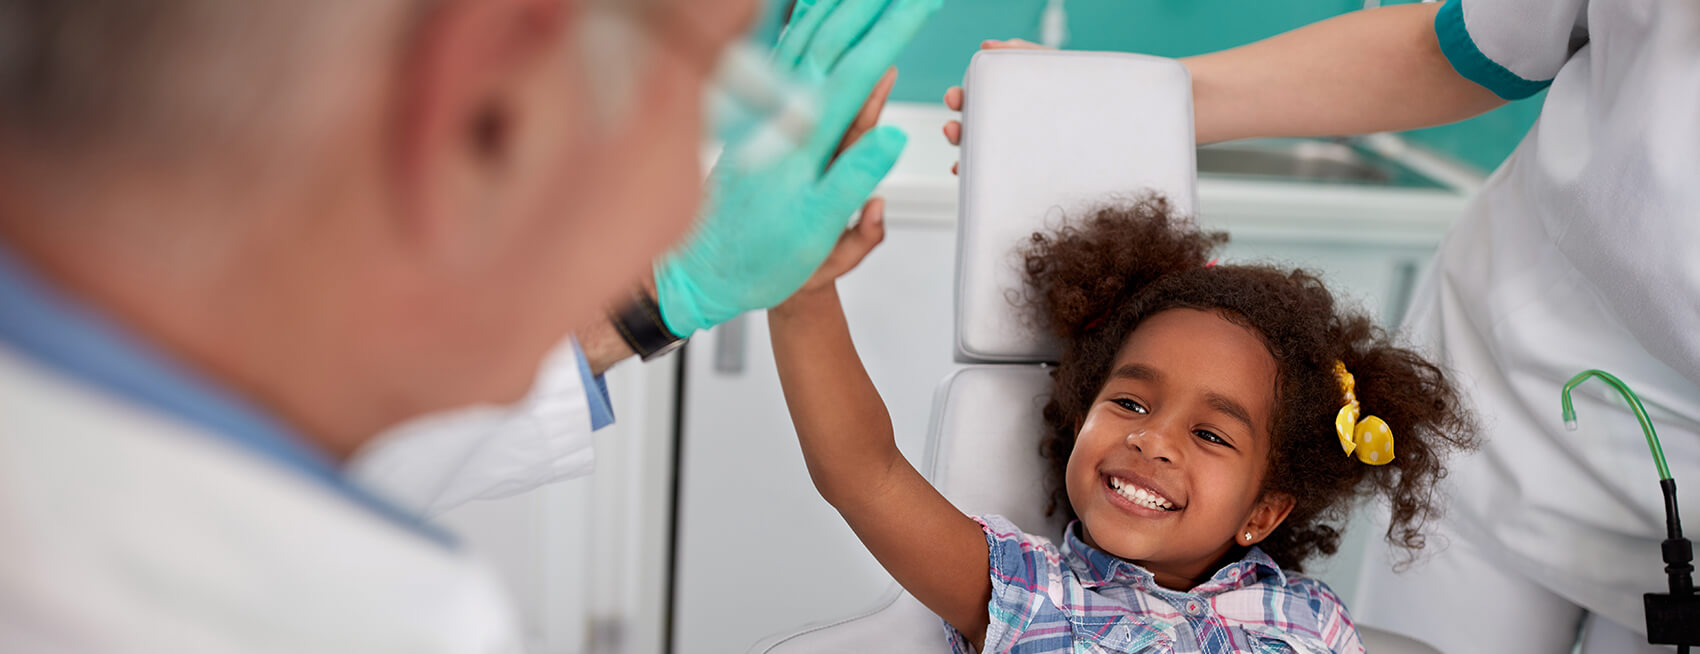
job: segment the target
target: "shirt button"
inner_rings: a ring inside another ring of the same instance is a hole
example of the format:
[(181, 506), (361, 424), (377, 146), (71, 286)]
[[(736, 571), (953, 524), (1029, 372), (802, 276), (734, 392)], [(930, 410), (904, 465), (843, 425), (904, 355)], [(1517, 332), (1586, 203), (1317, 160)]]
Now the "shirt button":
[(1202, 608), (1199, 602), (1195, 600), (1189, 600), (1186, 605), (1185, 609), (1188, 615), (1197, 616), (1201, 614)]

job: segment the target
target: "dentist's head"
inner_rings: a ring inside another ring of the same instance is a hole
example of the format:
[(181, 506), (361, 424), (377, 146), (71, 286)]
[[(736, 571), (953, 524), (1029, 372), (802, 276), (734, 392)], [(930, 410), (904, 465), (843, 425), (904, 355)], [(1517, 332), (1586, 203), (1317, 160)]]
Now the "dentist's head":
[(471, 402), (511, 400), (524, 391), (541, 356), (571, 328), (601, 317), (601, 307), (648, 272), (651, 260), (686, 231), (699, 202), (702, 92), (720, 52), (754, 18), (755, 0), (0, 0), (0, 239), (60, 285), (192, 365), (264, 404), (334, 453), (347, 453), (380, 429), (410, 415)]

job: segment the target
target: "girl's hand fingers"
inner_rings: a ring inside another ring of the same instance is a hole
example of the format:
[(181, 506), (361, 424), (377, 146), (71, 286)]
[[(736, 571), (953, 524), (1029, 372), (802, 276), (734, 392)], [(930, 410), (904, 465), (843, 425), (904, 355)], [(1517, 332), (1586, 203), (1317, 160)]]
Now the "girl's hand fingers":
[(830, 257), (840, 257), (841, 268), (837, 274), (840, 276), (855, 268), (876, 246), (882, 242), (885, 235), (884, 214), (885, 202), (883, 198), (876, 197), (871, 199), (865, 204), (857, 224), (847, 230)]
[(943, 128), (943, 132), (947, 140), (953, 145), (960, 145), (961, 135), (961, 122), (952, 120), (946, 123)]

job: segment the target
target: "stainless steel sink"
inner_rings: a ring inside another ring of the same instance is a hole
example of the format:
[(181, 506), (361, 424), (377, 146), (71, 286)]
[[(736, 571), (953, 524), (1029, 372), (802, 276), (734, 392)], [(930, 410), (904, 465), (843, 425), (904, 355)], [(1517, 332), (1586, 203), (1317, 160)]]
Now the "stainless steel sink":
[(1329, 140), (1287, 139), (1237, 142), (1200, 147), (1197, 152), (1197, 167), (1201, 176), (1235, 177), (1306, 183), (1329, 183), (1386, 186), (1442, 188), (1442, 184), (1394, 160), (1348, 142)]

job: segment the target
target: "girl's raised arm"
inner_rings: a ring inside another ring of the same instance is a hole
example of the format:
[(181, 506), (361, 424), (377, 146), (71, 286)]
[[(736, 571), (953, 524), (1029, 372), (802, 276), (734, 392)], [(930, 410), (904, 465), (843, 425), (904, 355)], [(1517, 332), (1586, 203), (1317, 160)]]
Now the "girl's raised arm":
[(877, 205), (868, 208), (861, 224), (843, 238), (835, 257), (848, 262), (832, 271), (833, 259), (796, 296), (768, 312), (772, 343), (782, 386), (812, 480), (823, 497), (837, 509), (876, 559), (916, 598), (979, 646), (985, 635), (991, 590), (986, 537), (980, 525), (959, 511), (906, 460), (896, 446), (888, 411), (857, 355), (832, 279), (851, 268), (884, 236)]

